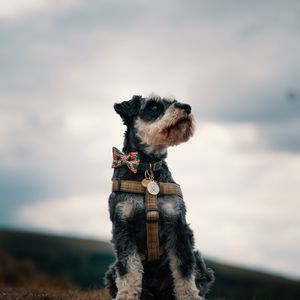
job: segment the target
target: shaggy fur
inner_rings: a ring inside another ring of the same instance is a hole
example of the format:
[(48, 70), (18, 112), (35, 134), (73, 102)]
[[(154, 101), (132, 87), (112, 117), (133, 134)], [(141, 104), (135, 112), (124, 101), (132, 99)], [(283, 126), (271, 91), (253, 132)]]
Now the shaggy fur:
[[(110, 267), (105, 276), (105, 283), (113, 298), (117, 300), (200, 300), (205, 296), (214, 280), (213, 270), (207, 269), (200, 253), (194, 250), (194, 243), (193, 234), (185, 219), (186, 211), (183, 199), (176, 195), (158, 196), (159, 222), (159, 235), (160, 245), (164, 246), (165, 252), (158, 261), (150, 262), (141, 260), (140, 254), (145, 255), (147, 250), (146, 221), (144, 195), (131, 193), (112, 192), (109, 198), (109, 204), (110, 218), (113, 224), (112, 235), (112, 243), (115, 250), (116, 260)], [(166, 99), (155, 96), (144, 98), (140, 96), (134, 96), (131, 100), (115, 104), (114, 108), (121, 117), (127, 128), (125, 134), (123, 151), (127, 153), (134, 151), (138, 151), (142, 162), (153, 163), (163, 160), (162, 168), (154, 173), (155, 180), (159, 182), (166, 182), (175, 183), (165, 161), (168, 147), (185, 142), (194, 134), (194, 124), (190, 106), (179, 102), (174, 99)], [(144, 177), (144, 171), (140, 170), (135, 174), (125, 166), (114, 170), (113, 179), (142, 181)]]

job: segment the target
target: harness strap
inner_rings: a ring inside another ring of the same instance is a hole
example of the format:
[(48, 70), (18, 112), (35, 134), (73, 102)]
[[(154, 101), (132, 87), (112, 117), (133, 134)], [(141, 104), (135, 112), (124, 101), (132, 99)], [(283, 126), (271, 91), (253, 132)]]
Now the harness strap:
[[(123, 192), (132, 193), (145, 194), (146, 192), (146, 188), (141, 185), (141, 182), (128, 180), (122, 180), (114, 179), (112, 182), (112, 191), (115, 192)], [(160, 190), (158, 195), (176, 195), (182, 198), (182, 192), (180, 186), (180, 185), (173, 183), (164, 183), (160, 182), (158, 183)]]
[(159, 260), (160, 256), (159, 240), (158, 229), (158, 225), (159, 215), (157, 201), (157, 195), (153, 195), (148, 192), (148, 190), (146, 190), (145, 198), (146, 214), (146, 221), (147, 239), (148, 261), (150, 261)]
[[(139, 253), (140, 259), (143, 261), (148, 261), (148, 252), (147, 250), (143, 253)], [(161, 256), (165, 253), (165, 249), (164, 246), (161, 245), (159, 248), (159, 255)]]
[[(112, 192), (123, 192), (145, 194), (146, 220), (147, 244), (147, 260), (152, 261), (159, 260), (160, 256), (163, 254), (164, 248), (160, 246), (159, 242), (158, 225), (159, 216), (158, 205), (158, 200), (157, 195), (150, 194), (146, 188), (142, 186), (141, 182), (125, 180), (112, 180)], [(160, 190), (159, 195), (177, 195), (182, 198), (182, 192), (180, 187), (178, 184), (170, 183), (158, 183)], [(144, 259), (141, 257), (142, 261)]]

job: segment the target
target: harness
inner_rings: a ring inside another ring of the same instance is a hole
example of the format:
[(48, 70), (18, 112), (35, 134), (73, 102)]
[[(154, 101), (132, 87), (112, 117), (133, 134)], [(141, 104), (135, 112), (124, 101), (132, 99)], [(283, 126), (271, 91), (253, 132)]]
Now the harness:
[(180, 187), (178, 184), (170, 183), (156, 182), (154, 179), (154, 172), (162, 168), (163, 164), (163, 161), (159, 161), (154, 163), (141, 162), (137, 151), (131, 152), (126, 154), (122, 152), (115, 147), (112, 148), (113, 156), (112, 168), (116, 168), (126, 166), (135, 174), (138, 170), (145, 171), (145, 178), (141, 181), (133, 181), (129, 180), (113, 179), (112, 186), (112, 192), (121, 192), (143, 194), (145, 195), (146, 221), (147, 243), (147, 255), (140, 254), (141, 259), (144, 260), (153, 261), (159, 260), (161, 255), (164, 253), (164, 247), (161, 247), (159, 242), (158, 225), (159, 218), (158, 201), (157, 195), (177, 195), (182, 198), (182, 192)]
[(142, 260), (154, 261), (159, 260), (160, 256), (164, 254), (164, 247), (160, 246), (159, 242), (158, 227), (159, 216), (158, 205), (158, 196), (171, 195), (176, 195), (182, 198), (182, 193), (180, 185), (172, 183), (165, 183), (161, 182), (157, 183), (154, 179), (153, 172), (150, 164), (150, 169), (145, 171), (145, 178), (141, 181), (143, 182), (126, 180), (114, 179), (112, 182), (112, 192), (121, 192), (143, 194), (145, 195), (146, 221), (147, 243), (147, 255), (141, 254), (140, 256)]

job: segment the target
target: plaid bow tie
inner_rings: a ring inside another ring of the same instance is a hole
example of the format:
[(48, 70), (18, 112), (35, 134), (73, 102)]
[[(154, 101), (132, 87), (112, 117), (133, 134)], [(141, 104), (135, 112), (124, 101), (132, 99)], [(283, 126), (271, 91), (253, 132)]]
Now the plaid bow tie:
[(116, 168), (120, 167), (124, 165), (128, 165), (127, 166), (132, 172), (136, 173), (139, 165), (140, 163), (140, 159), (138, 153), (139, 152), (130, 152), (127, 156), (115, 147), (112, 148), (113, 152), (113, 159), (112, 168)]

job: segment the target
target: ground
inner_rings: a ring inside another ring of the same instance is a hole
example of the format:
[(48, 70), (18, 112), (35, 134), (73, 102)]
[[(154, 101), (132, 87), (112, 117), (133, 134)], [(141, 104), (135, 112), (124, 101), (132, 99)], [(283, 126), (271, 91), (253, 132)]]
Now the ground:
[(68, 300), (66, 299), (79, 300), (83, 299), (86, 300), (111, 300), (107, 293), (104, 289), (96, 291), (87, 291), (83, 292), (78, 290), (72, 289), (63, 290), (57, 289), (58, 290), (52, 289), (33, 288), (7, 287), (0, 287), (0, 299), (11, 300)]

